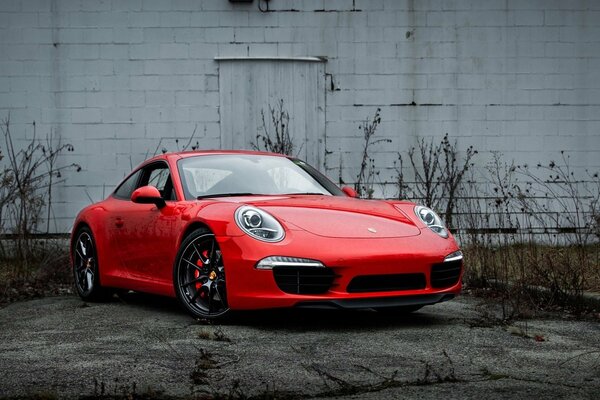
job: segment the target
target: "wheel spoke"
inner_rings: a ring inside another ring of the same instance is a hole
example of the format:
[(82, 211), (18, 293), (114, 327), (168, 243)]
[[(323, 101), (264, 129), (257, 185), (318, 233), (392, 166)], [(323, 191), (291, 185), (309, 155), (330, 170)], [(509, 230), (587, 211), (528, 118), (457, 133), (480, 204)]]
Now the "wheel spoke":
[(211, 265), (215, 267), (217, 269), (215, 270), (220, 270), (221, 266), (220, 267), (219, 262), (221, 259), (221, 252), (218, 250), (214, 250), (213, 248), (213, 251), (211, 255)]
[(202, 269), (194, 263), (184, 258), (181, 259), (186, 262), (191, 266), (200, 272), (202, 272)]
[(75, 250), (77, 255), (83, 260), (85, 258), (84, 255), (81, 254), (77, 248)]
[(203, 262), (201, 253), (196, 246), (195, 243), (192, 243), (192, 246), (194, 250), (198, 256), (201, 261)]
[(83, 239), (81, 238), (80, 237), (79, 244), (82, 250), (84, 256), (87, 256), (87, 250), (83, 242)]
[(222, 307), (227, 307), (227, 303), (226, 305), (225, 300), (226, 297), (222, 294), (220, 289), (218, 288), (220, 287), (219, 283), (223, 284), (224, 287), (224, 282), (220, 282), (218, 280), (215, 286), (215, 290), (218, 295), (220, 303), (224, 306)]
[(209, 281), (208, 283), (207, 281), (208, 291), (208, 311), (210, 314), (213, 310), (213, 301), (215, 290), (214, 291), (214, 286), (215, 286), (213, 281)]
[(83, 288), (86, 282), (86, 273), (85, 269), (80, 269), (82, 270), (78, 271), (78, 279), (79, 285), (82, 289)]
[(200, 288), (200, 289), (196, 291), (196, 292), (190, 299), (190, 303), (194, 304), (194, 303), (198, 297), (199, 297), (202, 290), (202, 288)]
[(202, 275), (198, 277), (181, 285), (181, 287), (186, 287), (194, 283), (201, 282), (202, 282), (203, 279), (208, 279), (208, 276), (206, 275)]
[(211, 249), (210, 254), (208, 258), (209, 261), (208, 261), (211, 266), (214, 265), (216, 265), (214, 258), (215, 252), (215, 242), (214, 237), (212, 241), (211, 239)]
[(94, 276), (93, 272), (89, 269), (86, 272), (86, 276), (87, 290), (91, 289), (93, 286), (93, 280)]

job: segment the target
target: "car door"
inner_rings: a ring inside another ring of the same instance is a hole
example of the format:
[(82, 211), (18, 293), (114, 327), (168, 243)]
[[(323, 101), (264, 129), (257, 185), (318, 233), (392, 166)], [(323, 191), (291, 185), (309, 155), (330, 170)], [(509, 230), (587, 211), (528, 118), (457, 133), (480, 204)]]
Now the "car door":
[(167, 204), (167, 206), (159, 210), (155, 204), (137, 204), (129, 200), (123, 205), (121, 213), (114, 213), (114, 236), (117, 242), (118, 256), (121, 264), (133, 279), (150, 284), (154, 281), (171, 282), (174, 241), (176, 237), (176, 216), (173, 212), (176, 195), (173, 187), (169, 167), (166, 162), (160, 161), (141, 168), (135, 188), (150, 185), (156, 187)]

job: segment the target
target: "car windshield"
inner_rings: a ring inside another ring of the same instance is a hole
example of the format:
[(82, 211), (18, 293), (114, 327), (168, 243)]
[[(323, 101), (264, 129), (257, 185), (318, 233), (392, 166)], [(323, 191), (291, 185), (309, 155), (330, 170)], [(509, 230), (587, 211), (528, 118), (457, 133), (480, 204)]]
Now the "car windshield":
[(276, 156), (236, 154), (224, 155), (202, 155), (184, 158), (178, 161), (178, 167), (186, 199), (191, 199), (225, 196), (258, 195), (303, 194), (310, 195), (344, 195), (338, 187), (309, 165), (299, 160)]

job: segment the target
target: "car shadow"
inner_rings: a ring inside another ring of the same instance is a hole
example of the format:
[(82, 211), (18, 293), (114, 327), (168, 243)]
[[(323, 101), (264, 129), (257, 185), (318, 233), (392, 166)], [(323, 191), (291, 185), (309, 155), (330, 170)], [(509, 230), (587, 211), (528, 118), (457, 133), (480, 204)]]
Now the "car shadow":
[[(405, 328), (422, 327), (436, 325), (446, 325), (455, 323), (451, 317), (435, 311), (436, 305), (425, 307), (413, 313), (402, 313), (389, 310), (384, 312), (367, 309), (298, 309), (294, 308), (284, 309), (273, 309), (250, 311), (239, 311), (232, 313), (224, 319), (220, 319), (215, 321), (203, 319), (194, 319), (190, 315), (190, 322), (205, 325), (245, 326), (259, 329), (289, 331), (340, 330), (354, 330), (358, 331), (391, 328)], [(189, 315), (181, 308), (176, 299), (167, 297), (134, 292), (121, 294), (112, 301), (125, 303), (129, 306), (155, 310), (161, 312), (172, 314)]]
[(123, 291), (114, 296), (111, 301), (118, 303), (122, 303), (130, 306), (170, 313), (176, 313), (186, 315), (185, 311), (181, 308), (178, 302), (175, 298), (131, 291), (127, 292)]
[(426, 307), (418, 311), (411, 313), (395, 313), (390, 311), (382, 312), (369, 309), (350, 310), (340, 309), (323, 310), (319, 309), (281, 309), (241, 312), (236, 313), (225, 322), (229, 325), (242, 325), (262, 329), (301, 332), (317, 330), (336, 331), (340, 330), (345, 331), (351, 330), (360, 331), (392, 328), (397, 329), (428, 326), (452, 323), (450, 318), (446, 318), (442, 315), (429, 312), (431, 308)]

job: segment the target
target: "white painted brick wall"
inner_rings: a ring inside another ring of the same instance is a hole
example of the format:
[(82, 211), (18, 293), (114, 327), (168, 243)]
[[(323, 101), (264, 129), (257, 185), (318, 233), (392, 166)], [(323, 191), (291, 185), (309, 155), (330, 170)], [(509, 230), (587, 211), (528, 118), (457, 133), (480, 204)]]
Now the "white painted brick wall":
[[(117, 181), (130, 169), (158, 147), (176, 150), (175, 138), (185, 141), (196, 127), (196, 138), (205, 149), (220, 146), (220, 128), (217, 56), (324, 56), (336, 89), (332, 91), (327, 78), (326, 117), (328, 175), (337, 179), (340, 156), (349, 161), (359, 154), (362, 142), (358, 126), (380, 106), (383, 121), (376, 135), (393, 142), (372, 148), (384, 180), (390, 178), (397, 152), (405, 153), (421, 137), (441, 138), (446, 132), (463, 147), (474, 145), (482, 155), (496, 150), (518, 163), (551, 160), (562, 150), (571, 151), (574, 167), (600, 169), (600, 2), (592, 0), (429, 0), (271, 0), (269, 13), (260, 13), (256, 4), (234, 4), (224, 0), (55, 0), (0, 0), (0, 117), (11, 116), (12, 132), (22, 142), (32, 134), (31, 121), (36, 120), (38, 135), (53, 131), (75, 146), (75, 152), (65, 155), (63, 163), (80, 162), (83, 172), (66, 174), (66, 183), (56, 190), (57, 231), (67, 231), (77, 209), (108, 194)], [(346, 161), (342, 174), (345, 181), (352, 182), (357, 167)]]

